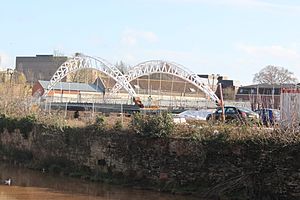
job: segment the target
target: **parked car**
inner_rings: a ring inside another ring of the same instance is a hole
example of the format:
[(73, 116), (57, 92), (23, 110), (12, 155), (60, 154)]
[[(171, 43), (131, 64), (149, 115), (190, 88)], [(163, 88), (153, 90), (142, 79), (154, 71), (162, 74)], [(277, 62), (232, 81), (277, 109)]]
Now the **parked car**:
[[(246, 120), (257, 122), (259, 121), (259, 115), (255, 112), (243, 107), (229, 106), (225, 106), (224, 109), (225, 116), (225, 120), (226, 122), (235, 120), (240, 122), (243, 121), (248, 121)], [(222, 108), (220, 107), (218, 107), (215, 112), (211, 113), (213, 114), (208, 114), (206, 118), (207, 121), (212, 120), (221, 120), (222, 116)]]
[(173, 122), (177, 124), (185, 124), (186, 122), (186, 118), (183, 117), (177, 114), (173, 114)]
[(203, 109), (201, 110), (187, 110), (182, 112), (177, 115), (181, 117), (182, 117), (188, 120), (206, 120), (207, 115), (211, 113), (212, 113), (212, 111), (207, 109)]
[(263, 125), (270, 126), (277, 124), (280, 120), (280, 111), (276, 109), (264, 108), (263, 109), (259, 109), (255, 111), (255, 112), (259, 114), (261, 122)]

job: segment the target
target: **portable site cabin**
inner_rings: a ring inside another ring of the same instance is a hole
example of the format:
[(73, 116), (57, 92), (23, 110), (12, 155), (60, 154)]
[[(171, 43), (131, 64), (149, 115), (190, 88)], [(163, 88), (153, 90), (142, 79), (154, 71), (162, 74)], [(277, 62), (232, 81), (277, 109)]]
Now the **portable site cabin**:
[(281, 94), (281, 105), (280, 109), (281, 115), (281, 122), (282, 122), (284, 126), (299, 126), (300, 124), (300, 88), (297, 88), (293, 89), (282, 89)]

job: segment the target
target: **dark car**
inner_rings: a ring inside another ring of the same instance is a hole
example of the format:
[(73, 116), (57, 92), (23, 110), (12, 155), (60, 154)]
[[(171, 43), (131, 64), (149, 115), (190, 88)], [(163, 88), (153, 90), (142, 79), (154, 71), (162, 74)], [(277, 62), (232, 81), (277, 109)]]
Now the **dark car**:
[(275, 125), (279, 122), (280, 118), (280, 111), (276, 109), (264, 108), (263, 109), (259, 109), (255, 111), (259, 116), (262, 124), (267, 126), (271, 126)]
[[(226, 106), (224, 107), (225, 115), (225, 120), (226, 122), (235, 120), (238, 121), (247, 121), (247, 120), (251, 121), (258, 122), (259, 118), (259, 115), (256, 113), (248, 109), (243, 107), (230, 106)], [(207, 121), (212, 120), (221, 120), (222, 118), (222, 108), (220, 107), (218, 107), (214, 113), (210, 114), (207, 115), (206, 119)]]

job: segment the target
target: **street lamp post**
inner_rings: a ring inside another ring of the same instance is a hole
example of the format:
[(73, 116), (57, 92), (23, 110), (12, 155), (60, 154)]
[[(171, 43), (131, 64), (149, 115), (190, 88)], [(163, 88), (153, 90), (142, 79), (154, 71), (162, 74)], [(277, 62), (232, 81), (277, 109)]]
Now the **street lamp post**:
[(10, 77), (9, 76), (10, 80), (10, 87), (12, 84), (12, 77), (14, 73), (14, 70), (10, 69), (7, 69), (7, 73)]

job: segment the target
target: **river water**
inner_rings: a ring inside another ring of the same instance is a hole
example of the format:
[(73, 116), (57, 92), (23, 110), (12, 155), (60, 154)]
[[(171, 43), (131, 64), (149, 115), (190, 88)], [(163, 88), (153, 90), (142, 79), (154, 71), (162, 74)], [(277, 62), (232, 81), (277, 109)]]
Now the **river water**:
[[(168, 194), (145, 190), (141, 190), (126, 188), (119, 186), (113, 186), (99, 183), (95, 183), (67, 177), (56, 176), (46, 173), (21, 168), (13, 167), (6, 165), (0, 165), (0, 178), (1, 182), (0, 187), (0, 200), (196, 200), (193, 197)], [(12, 181), (12, 186), (4, 185), (4, 180), (11, 177)]]

